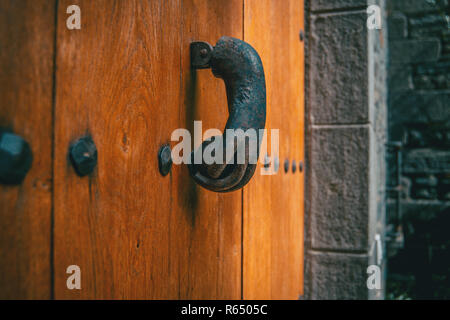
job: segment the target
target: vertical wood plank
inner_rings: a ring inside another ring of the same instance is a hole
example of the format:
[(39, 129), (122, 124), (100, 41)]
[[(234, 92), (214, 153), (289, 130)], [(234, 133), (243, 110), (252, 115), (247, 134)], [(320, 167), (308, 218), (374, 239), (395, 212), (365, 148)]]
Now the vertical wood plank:
[[(293, 0), (280, 1), (274, 0), (244, 0), (244, 40), (254, 46), (262, 58), (266, 76), (268, 113), (267, 129), (279, 129), (279, 156), (280, 168), (277, 175), (263, 176), (257, 173), (248, 186), (244, 188), (244, 260), (243, 267), (244, 299), (297, 299), (303, 292), (303, 210), (304, 175), (298, 171), (298, 162), (304, 160), (304, 49), (298, 33), (304, 28), (303, 9), (303, 1)], [(284, 162), (287, 158), (291, 164), (294, 159), (297, 165), (297, 171), (292, 173), (290, 164), (289, 174), (284, 172)]]
[(55, 6), (55, 1), (37, 0), (0, 0), (0, 127), (12, 130), (28, 141), (33, 153), (33, 165), (21, 186), (0, 186), (0, 299), (47, 299), (51, 297), (51, 263), (50, 259), (51, 235), (51, 197), (52, 175), (52, 101)]
[[(192, 182), (185, 165), (174, 165), (170, 174), (164, 178), (158, 173), (157, 155), (160, 145), (170, 142), (171, 132), (178, 128), (192, 128), (193, 119), (204, 120), (203, 128), (224, 126), (226, 118), (225, 90), (221, 81), (204, 72), (196, 78), (190, 71), (189, 44), (194, 38), (214, 42), (223, 34), (242, 36), (242, 0), (224, 4), (220, 1), (74, 1), (62, 0), (58, 14), (61, 22), (66, 20), (65, 8), (71, 4), (78, 4), (82, 12), (82, 29), (70, 31), (63, 27), (57, 30), (57, 82), (55, 132), (55, 298), (142, 299), (240, 298), (241, 264), (241, 193), (218, 195), (201, 189)], [(98, 148), (98, 167), (91, 176), (82, 178), (76, 176), (67, 159), (67, 148), (72, 141), (86, 134), (91, 134)], [(81, 266), (82, 290), (67, 290), (65, 269), (72, 264)], [(235, 18), (240, 24), (233, 24)]]
[[(226, 194), (211, 192), (196, 185), (188, 175), (187, 167), (177, 168), (183, 170), (183, 174), (178, 193), (184, 211), (183, 224), (178, 225), (176, 233), (186, 238), (183, 242), (188, 243), (189, 250), (181, 250), (185, 256), (183, 258), (188, 267), (186, 271), (187, 291), (182, 292), (180, 298), (211, 299), (241, 299), (241, 242), (242, 190)], [(183, 0), (182, 47), (182, 103), (180, 113), (181, 123), (193, 133), (193, 121), (202, 121), (203, 131), (213, 128), (224, 130), (228, 114), (227, 99), (223, 81), (213, 76), (211, 70), (203, 70), (193, 71), (190, 67), (189, 45), (193, 41), (206, 41), (214, 45), (220, 37), (225, 35), (243, 39), (243, 0), (224, 1), (218, 0)], [(180, 249), (171, 251), (179, 253)]]
[[(158, 172), (157, 155), (159, 147), (170, 139), (171, 132), (177, 125), (179, 105), (180, 71), (180, 1), (74, 1), (60, 1), (59, 21), (65, 22), (67, 5), (76, 4), (81, 8), (82, 18), (81, 30), (68, 30), (63, 24), (57, 31), (57, 81), (55, 133), (55, 298), (134, 299), (170, 298), (174, 295), (169, 286), (170, 243), (169, 220), (173, 209), (172, 176), (162, 177)], [(82, 179), (76, 175), (67, 158), (69, 144), (87, 133), (92, 136), (98, 151), (98, 164), (94, 173)], [(68, 290), (66, 286), (66, 267), (73, 264), (81, 268), (82, 290)]]

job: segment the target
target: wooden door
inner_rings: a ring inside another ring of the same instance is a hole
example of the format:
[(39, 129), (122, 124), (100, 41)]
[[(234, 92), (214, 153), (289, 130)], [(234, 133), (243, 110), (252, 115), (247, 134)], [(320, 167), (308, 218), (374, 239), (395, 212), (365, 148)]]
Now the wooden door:
[[(244, 40), (252, 45), (259, 53), (263, 62), (266, 76), (267, 96), (267, 129), (279, 129), (279, 152), (278, 159), (280, 168), (276, 175), (256, 175), (243, 191), (244, 210), (243, 217), (243, 296), (247, 299), (298, 299), (303, 293), (303, 250), (304, 172), (303, 168), (304, 158), (304, 44), (300, 38), (300, 31), (304, 30), (303, 1), (246, 0), (244, 7)], [(270, 154), (270, 146), (268, 152), (273, 164), (276, 155)], [(289, 165), (285, 173), (286, 160)]]
[[(26, 112), (16, 116), (28, 119), (19, 130), (41, 130), (31, 143), (45, 149), (22, 186), (13, 190), (0, 187), (0, 201), (9, 204), (0, 214), (9, 219), (20, 210), (32, 210), (36, 196), (44, 199), (39, 216), (25, 216), (29, 224), (40, 225), (40, 234), (21, 259), (30, 264), (42, 262), (40, 283), (31, 284), (39, 294), (25, 294), (27, 290), (17, 291), (19, 296), (65, 299), (297, 299), (303, 292), (303, 174), (298, 167), (304, 158), (303, 133), (303, 44), (298, 37), (303, 25), (303, 1), (285, 0), (150, 0), (146, 1), (60, 0), (55, 2), (41, 19), (50, 25), (43, 33), (36, 31), (35, 41), (52, 43), (40, 49), (41, 77), (50, 69), (53, 73), (46, 83), (33, 78), (37, 85), (45, 86), (45, 96), (27, 97), (32, 100), (39, 99), (46, 121), (42, 126)], [(215, 44), (222, 35), (239, 38), (251, 44), (260, 54), (265, 69), (267, 90), (267, 129), (280, 129), (279, 172), (275, 175), (261, 175), (261, 165), (245, 189), (223, 194), (205, 190), (192, 180), (185, 165), (174, 165), (169, 175), (162, 177), (158, 170), (158, 150), (164, 143), (175, 144), (169, 140), (174, 129), (186, 128), (192, 132), (194, 120), (201, 120), (204, 131), (210, 128), (224, 128), (228, 114), (225, 89), (222, 81), (214, 77), (210, 70), (192, 70), (190, 66), (189, 45), (192, 41), (205, 41)], [(74, 171), (68, 158), (69, 145), (82, 136), (91, 136), (98, 150), (98, 164), (93, 174), (80, 178)], [(33, 183), (32, 178), (38, 170), (51, 175), (52, 187), (42, 194), (27, 194), (18, 207), (10, 194)], [(67, 7), (74, 4), (81, 8), (81, 30), (66, 29)], [(77, 264), (81, 270), (81, 290), (68, 290), (66, 268)], [(0, 248), (14, 253), (4, 259), (15, 261), (20, 245), (1, 238)], [(16, 52), (12, 51), (1, 56), (1, 63), (8, 63)], [(27, 232), (13, 224), (3, 228), (15, 228), (21, 235)], [(7, 284), (16, 287), (21, 280), (17, 277)], [(14, 90), (26, 89), (26, 85), (18, 82)], [(289, 162), (288, 172), (283, 171), (285, 159)], [(2, 270), (14, 274), (0, 261)], [(11, 24), (20, 31), (20, 21)], [(296, 173), (292, 172), (292, 160), (296, 165)]]
[(11, 131), (19, 135), (30, 144), (33, 155), (33, 164), (21, 186), (8, 186), (0, 185), (0, 299), (49, 299), (51, 295), (52, 198), (52, 138), (53, 134), (52, 123), (52, 105), (55, 14), (55, 3), (47, 0), (0, 0), (0, 129)]

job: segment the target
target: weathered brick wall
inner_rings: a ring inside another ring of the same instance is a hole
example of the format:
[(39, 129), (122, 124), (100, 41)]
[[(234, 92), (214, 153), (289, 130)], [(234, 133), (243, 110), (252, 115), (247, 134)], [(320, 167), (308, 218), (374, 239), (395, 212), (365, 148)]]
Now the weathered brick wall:
[[(390, 263), (394, 273), (401, 270), (405, 273), (410, 272), (415, 278), (415, 297), (430, 297), (432, 289), (427, 283), (432, 283), (425, 272), (431, 272), (433, 262), (427, 258), (427, 252), (434, 252), (433, 257), (442, 257), (441, 248), (448, 253), (450, 247), (442, 247), (446, 239), (435, 239), (441, 236), (435, 222), (440, 221), (444, 223), (446, 213), (450, 214), (450, 53), (450, 22), (448, 18), (450, 9), (448, 0), (390, 0), (388, 4), (390, 61), (389, 76), (389, 140), (403, 142), (402, 152), (403, 162), (401, 166), (403, 190), (401, 196), (401, 218), (405, 240), (405, 246), (402, 257)], [(397, 215), (395, 203), (396, 195), (394, 191), (390, 195), (388, 215), (391, 223), (395, 223), (394, 219)], [(394, 175), (397, 165), (392, 161), (389, 165), (391, 175), (388, 179), (391, 186), (396, 184)], [(397, 270), (399, 259), (410, 260)], [(449, 260), (444, 263), (444, 272), (450, 273)]]
[(376, 255), (372, 248), (376, 234), (384, 235), (385, 199), (385, 152), (387, 113), (386, 67), (387, 61), (387, 22), (382, 20), (382, 30), (367, 30), (367, 5), (376, 4), (385, 12), (384, 1), (350, 0), (329, 1), (325, 0), (311, 0), (308, 5), (309, 18), (307, 34), (307, 136), (308, 158), (305, 259), (305, 299), (354, 299), (383, 298), (383, 290), (367, 290), (367, 265), (376, 264)]

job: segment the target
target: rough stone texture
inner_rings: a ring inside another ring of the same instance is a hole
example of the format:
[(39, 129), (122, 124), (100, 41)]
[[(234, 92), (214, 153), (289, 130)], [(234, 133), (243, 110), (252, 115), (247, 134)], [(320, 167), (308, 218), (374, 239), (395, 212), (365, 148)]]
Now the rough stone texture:
[(396, 64), (391, 64), (389, 70), (389, 86), (390, 90), (398, 91), (403, 90), (409, 90), (413, 89), (412, 66), (408, 65)]
[[(440, 250), (450, 252), (450, 235), (447, 231), (439, 233), (440, 224), (450, 219), (450, 48), (450, 25), (446, 17), (450, 11), (449, 0), (424, 1), (420, 0), (388, 0), (390, 26), (403, 24), (396, 20), (402, 14), (407, 20), (408, 29), (405, 37), (393, 37), (389, 38), (391, 68), (389, 74), (389, 140), (403, 142), (402, 152), (400, 206), (401, 220), (397, 220), (397, 192), (390, 192), (387, 213), (390, 230), (395, 230), (400, 223), (402, 225), (404, 245), (390, 253), (390, 272), (402, 274), (410, 272), (414, 283), (406, 286), (413, 287), (413, 291), (406, 294), (412, 298), (439, 298), (448, 299), (450, 295), (449, 287), (450, 279), (449, 270), (444, 270), (440, 261)], [(389, 161), (389, 172), (398, 172), (397, 164)], [(394, 176), (389, 176), (388, 184), (392, 186), (396, 184)], [(409, 270), (404, 269), (406, 265), (417, 266)], [(442, 279), (433, 286), (433, 279)], [(398, 33), (394, 29), (389, 33)], [(388, 295), (395, 297), (395, 292)]]
[(398, 12), (394, 12), (390, 18), (388, 20), (389, 39), (391, 40), (396, 39), (403, 39), (407, 37), (408, 35), (408, 22), (406, 16), (403, 14)]
[(445, 30), (448, 24), (447, 20), (444, 14), (440, 13), (431, 14), (417, 17), (413, 17), (409, 19), (409, 23), (411, 30), (411, 38), (429, 38), (433, 36), (438, 36), (442, 33), (443, 29)]
[[(435, 7), (432, 3), (432, 1), (422, 0), (390, 0), (388, 7), (391, 11), (399, 11), (410, 14), (421, 13), (435, 11)], [(441, 5), (448, 5), (448, 0), (436, 0), (435, 2)]]
[(331, 0), (333, 1), (327, 0), (312, 0), (311, 3), (311, 11), (326, 10), (347, 9), (361, 7), (366, 6), (367, 2), (367, 0)]
[(312, 198), (311, 207), (311, 248), (342, 250), (367, 251), (368, 247), (369, 185), (369, 156), (370, 150), (369, 138), (370, 130), (367, 126), (352, 128), (345, 127), (329, 128), (314, 128), (312, 132), (311, 155), (311, 194)]
[(409, 90), (411, 91), (394, 91), (390, 92), (389, 107), (390, 140), (395, 141), (402, 141), (406, 135), (414, 137), (415, 133), (410, 130), (405, 125), (412, 124), (438, 123), (450, 125), (450, 110), (449, 106), (450, 96), (450, 91), (432, 91), (426, 92)]
[(313, 15), (311, 22), (310, 55), (310, 97), (312, 102), (310, 118), (313, 124), (344, 124), (367, 123), (369, 117), (368, 94), (368, 51), (366, 22), (368, 13), (358, 11), (345, 14), (335, 14)]
[[(376, 143), (384, 145), (387, 139), (387, 78), (388, 80), (387, 69), (388, 58), (387, 51), (387, 33), (386, 28), (378, 30), (368, 30), (368, 55), (369, 59), (367, 68), (368, 84), (369, 122), (372, 126), (376, 135)], [(383, 21), (383, 25), (387, 25), (387, 21)]]
[[(309, 154), (307, 219), (305, 250), (305, 299), (383, 299), (385, 286), (380, 290), (368, 290), (366, 285), (368, 264), (378, 264), (378, 252), (372, 250), (376, 235), (384, 235), (385, 213), (385, 144), (387, 137), (387, 24), (384, 1), (370, 0), (366, 1), (311, 1), (310, 30), (308, 39), (307, 70), (308, 141)], [(368, 30), (366, 24), (368, 16), (366, 10), (370, 4), (379, 4), (383, 17), (381, 30)], [(380, 256), (383, 276), (384, 272), (384, 256)]]
[[(419, 176), (426, 176), (433, 180), (433, 176), (441, 174), (445, 174), (450, 165), (450, 149), (444, 150), (434, 150), (430, 148), (424, 148), (422, 149), (415, 149), (409, 150), (404, 152), (403, 159), (403, 165), (402, 170), (404, 174)], [(435, 187), (437, 186), (437, 179), (435, 185), (427, 184), (427, 185)]]
[[(426, 222), (430, 222), (436, 219), (439, 215), (444, 214), (447, 212), (450, 206), (450, 201), (423, 200), (414, 200), (411, 199), (403, 201), (402, 205), (404, 212), (404, 216), (406, 220), (412, 220)], [(395, 210), (396, 200), (390, 199), (387, 204), (390, 212), (391, 211)]]
[(400, 64), (407, 64), (425, 62), (433, 62), (438, 60), (440, 54), (441, 44), (439, 39), (426, 39), (422, 40), (413, 40), (395, 41), (391, 43), (390, 48), (390, 62)]
[(422, 90), (445, 90), (450, 88), (450, 59), (442, 56), (441, 61), (434, 63), (429, 63), (421, 64), (415, 67), (413, 78), (414, 87), (411, 89)]
[(311, 281), (311, 294), (310, 298), (314, 300), (321, 299), (345, 300), (350, 299), (368, 299), (368, 292), (366, 284), (367, 278), (368, 256), (364, 255), (332, 253), (310, 251), (308, 255), (308, 261), (310, 265), (307, 269), (309, 269)]

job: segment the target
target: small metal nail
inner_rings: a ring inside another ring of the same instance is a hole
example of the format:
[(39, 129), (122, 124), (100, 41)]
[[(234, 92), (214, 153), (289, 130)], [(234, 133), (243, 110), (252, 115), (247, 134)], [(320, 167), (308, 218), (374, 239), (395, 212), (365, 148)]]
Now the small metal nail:
[(171, 150), (170, 146), (166, 144), (162, 146), (159, 150), (158, 155), (158, 164), (160, 173), (162, 176), (166, 176), (170, 171), (172, 166), (171, 151)]
[(300, 30), (299, 35), (300, 41), (303, 41), (304, 39), (304, 31), (302, 30)]
[(292, 173), (295, 173), (296, 171), (296, 161), (294, 160), (292, 160)]
[(289, 170), (289, 161), (287, 158), (284, 163), (284, 170), (286, 174)]
[(97, 151), (96, 146), (94, 142), (90, 136), (86, 136), (79, 139), (75, 142), (69, 147), (69, 156), (73, 166), (77, 174), (81, 177), (92, 173), (97, 164)]
[(299, 172), (303, 172), (303, 161), (299, 161)]

